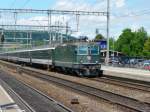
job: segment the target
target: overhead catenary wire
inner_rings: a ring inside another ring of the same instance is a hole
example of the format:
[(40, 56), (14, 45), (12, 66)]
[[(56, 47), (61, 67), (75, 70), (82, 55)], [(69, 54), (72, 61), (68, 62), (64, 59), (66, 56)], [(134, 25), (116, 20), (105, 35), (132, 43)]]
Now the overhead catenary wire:
[(26, 0), (21, 8), (24, 8), (30, 1), (31, 0)]

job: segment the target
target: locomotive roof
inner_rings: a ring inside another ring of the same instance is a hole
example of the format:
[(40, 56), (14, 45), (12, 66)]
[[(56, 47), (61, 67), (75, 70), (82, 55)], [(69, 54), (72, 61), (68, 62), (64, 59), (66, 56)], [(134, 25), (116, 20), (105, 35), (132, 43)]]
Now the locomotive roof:
[(92, 45), (96, 44), (97, 46), (96, 42), (68, 42), (70, 43), (65, 43), (59, 46), (72, 45)]

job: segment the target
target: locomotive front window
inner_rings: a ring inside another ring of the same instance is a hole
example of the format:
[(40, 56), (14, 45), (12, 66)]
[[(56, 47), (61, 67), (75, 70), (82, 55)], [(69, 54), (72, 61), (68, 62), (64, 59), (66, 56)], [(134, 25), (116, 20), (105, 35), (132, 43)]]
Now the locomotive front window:
[(86, 46), (79, 46), (78, 50), (78, 54), (81, 55), (87, 55), (88, 53), (88, 47)]
[(91, 46), (90, 49), (90, 54), (93, 55), (98, 55), (99, 54), (99, 50), (98, 46)]

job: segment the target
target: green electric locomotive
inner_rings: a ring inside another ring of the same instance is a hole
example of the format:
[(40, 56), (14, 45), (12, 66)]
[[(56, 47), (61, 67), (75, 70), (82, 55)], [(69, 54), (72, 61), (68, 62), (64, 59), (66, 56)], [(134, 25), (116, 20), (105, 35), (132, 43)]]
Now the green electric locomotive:
[(80, 76), (98, 76), (102, 74), (100, 59), (100, 48), (97, 44), (93, 43), (78, 43), (74, 44), (65, 44), (61, 46), (56, 47), (53, 56), (53, 62), (54, 66), (59, 67), (60, 67), (66, 71), (73, 72)]

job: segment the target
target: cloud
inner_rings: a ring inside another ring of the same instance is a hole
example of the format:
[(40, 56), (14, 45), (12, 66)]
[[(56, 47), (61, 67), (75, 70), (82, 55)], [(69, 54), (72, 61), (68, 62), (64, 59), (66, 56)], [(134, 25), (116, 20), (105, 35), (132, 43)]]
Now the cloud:
[(17, 24), (20, 25), (33, 25), (42, 26), (47, 25), (47, 21), (44, 20), (47, 20), (47, 17), (43, 16), (34, 16), (36, 17), (31, 17), (27, 19), (24, 19), (24, 18), (17, 21)]
[[(97, 0), (96, 3), (87, 2), (87, 0), (56, 0), (56, 4), (52, 7), (52, 9), (65, 10), (75, 10), (92, 11), (100, 11), (105, 12), (107, 8), (107, 0)], [(95, 16), (82, 16), (82, 14), (79, 18), (80, 22), (79, 23), (79, 30), (81, 31), (74, 33), (77, 35), (81, 34), (82, 35), (89, 35), (92, 39), (95, 35), (95, 29), (98, 28), (99, 28), (101, 33), (104, 35), (106, 34), (106, 30), (103, 29), (106, 29), (106, 17), (104, 16), (99, 16), (101, 17)], [(57, 16), (59, 15), (54, 15), (52, 18), (52, 23), (53, 25), (57, 22), (59, 21), (65, 25), (67, 21), (71, 27), (73, 31), (77, 30), (77, 25), (76, 16), (65, 15)], [(39, 25), (47, 25), (47, 22), (42, 20), (47, 20), (47, 17), (45, 16), (35, 16), (37, 17), (32, 17), (28, 19), (22, 19), (17, 23), (22, 24)], [(125, 5), (125, 0), (112, 0), (111, 5), (111, 7), (121, 8), (122, 7)], [(113, 17), (111, 18), (114, 20), (117, 18)], [(39, 21), (36, 21), (37, 20)]]
[[(56, 0), (54, 5), (49, 9), (67, 10), (75, 10), (92, 11), (103, 11), (105, 12), (107, 8), (107, 0)], [(100, 29), (100, 31), (99, 32), (103, 34), (105, 37), (106, 33), (106, 17), (102, 16), (80, 16), (79, 19), (80, 20), (79, 25), (79, 31), (74, 33), (73, 35), (87, 35), (91, 38), (93, 38), (95, 36), (95, 32), (96, 28)], [(21, 25), (40, 25), (42, 26), (47, 25), (48, 22), (44, 20), (46, 20), (48, 19), (46, 15), (34, 15), (31, 17), (26, 18), (23, 16), (18, 19), (17, 23)], [(58, 20), (60, 23), (64, 23), (62, 25), (66, 26), (66, 22), (68, 22), (71, 27), (71, 30), (76, 31), (77, 29), (77, 25), (76, 16), (60, 15), (53, 15), (52, 20), (52, 25), (58, 24)], [(110, 0), (111, 9), (114, 8), (120, 8), (124, 6), (125, 6), (125, 0)], [(112, 16), (114, 17), (111, 17), (111, 20), (116, 20), (116, 16)], [(118, 22), (116, 21), (115, 25)]]
[[(86, 1), (88, 0), (57, 0), (55, 5), (54, 7), (55, 9), (70, 10), (77, 10), (94, 11), (104, 11), (104, 13), (107, 9), (107, 0), (95, 0), (97, 1), (93, 4), (89, 2)], [(81, 15), (80, 20), (80, 30), (83, 30), (81, 31), (86, 32), (87, 30), (87, 35), (91, 35), (92, 34), (94, 35), (95, 31), (93, 31), (97, 28), (104, 29), (106, 29), (106, 17), (102, 16), (98, 17), (94, 16), (90, 16), (86, 17), (84, 16), (82, 17)], [(126, 5), (125, 0), (110, 0), (111, 10), (114, 11), (114, 9), (119, 9), (119, 10)], [(117, 17), (113, 16), (111, 16), (111, 22), (113, 21), (117, 21)], [(104, 34), (104, 35), (106, 34), (106, 30), (101, 30), (100, 32)], [(90, 34), (88, 34), (89, 32)]]
[[(87, 2), (87, 0), (56, 0), (56, 3), (54, 7), (53, 8), (53, 9), (66, 10), (75, 10), (79, 11), (77, 10), (90, 11), (99, 11), (103, 12), (106, 11), (106, 0), (97, 0), (97, 2), (92, 4), (91, 2)], [(79, 18), (80, 22), (79, 23), (79, 27), (80, 33), (75, 33), (77, 34), (90, 35), (90, 36), (92, 38), (94, 37), (92, 36), (91, 35), (95, 35), (95, 30), (96, 28), (105, 27), (106, 25), (106, 17), (102, 16), (84, 16), (80, 15)], [(72, 29), (75, 30), (76, 30), (77, 25), (76, 16), (69, 16), (68, 18), (69, 25), (72, 25)]]
[(125, 6), (125, 0), (115, 0), (115, 4), (117, 8), (119, 8)]
[(92, 6), (88, 3), (84, 1), (86, 0), (79, 0), (81, 1), (77, 0), (56, 0), (56, 3), (54, 7), (53, 6), (54, 9), (67, 10), (90, 10), (88, 9)]
[(131, 24), (131, 28), (134, 32), (135, 31), (141, 27), (139, 24), (133, 23)]
[[(93, 11), (106, 11), (107, 7), (107, 0), (96, 0), (95, 2), (92, 0), (56, 0), (56, 3), (53, 8), (55, 9), (66, 10), (78, 10)], [(109, 4), (114, 6), (112, 6), (112, 7), (116, 6), (114, 7), (118, 6), (118, 1), (120, 2), (121, 0), (111, 0), (113, 1)], [(115, 3), (117, 4), (114, 4)]]

